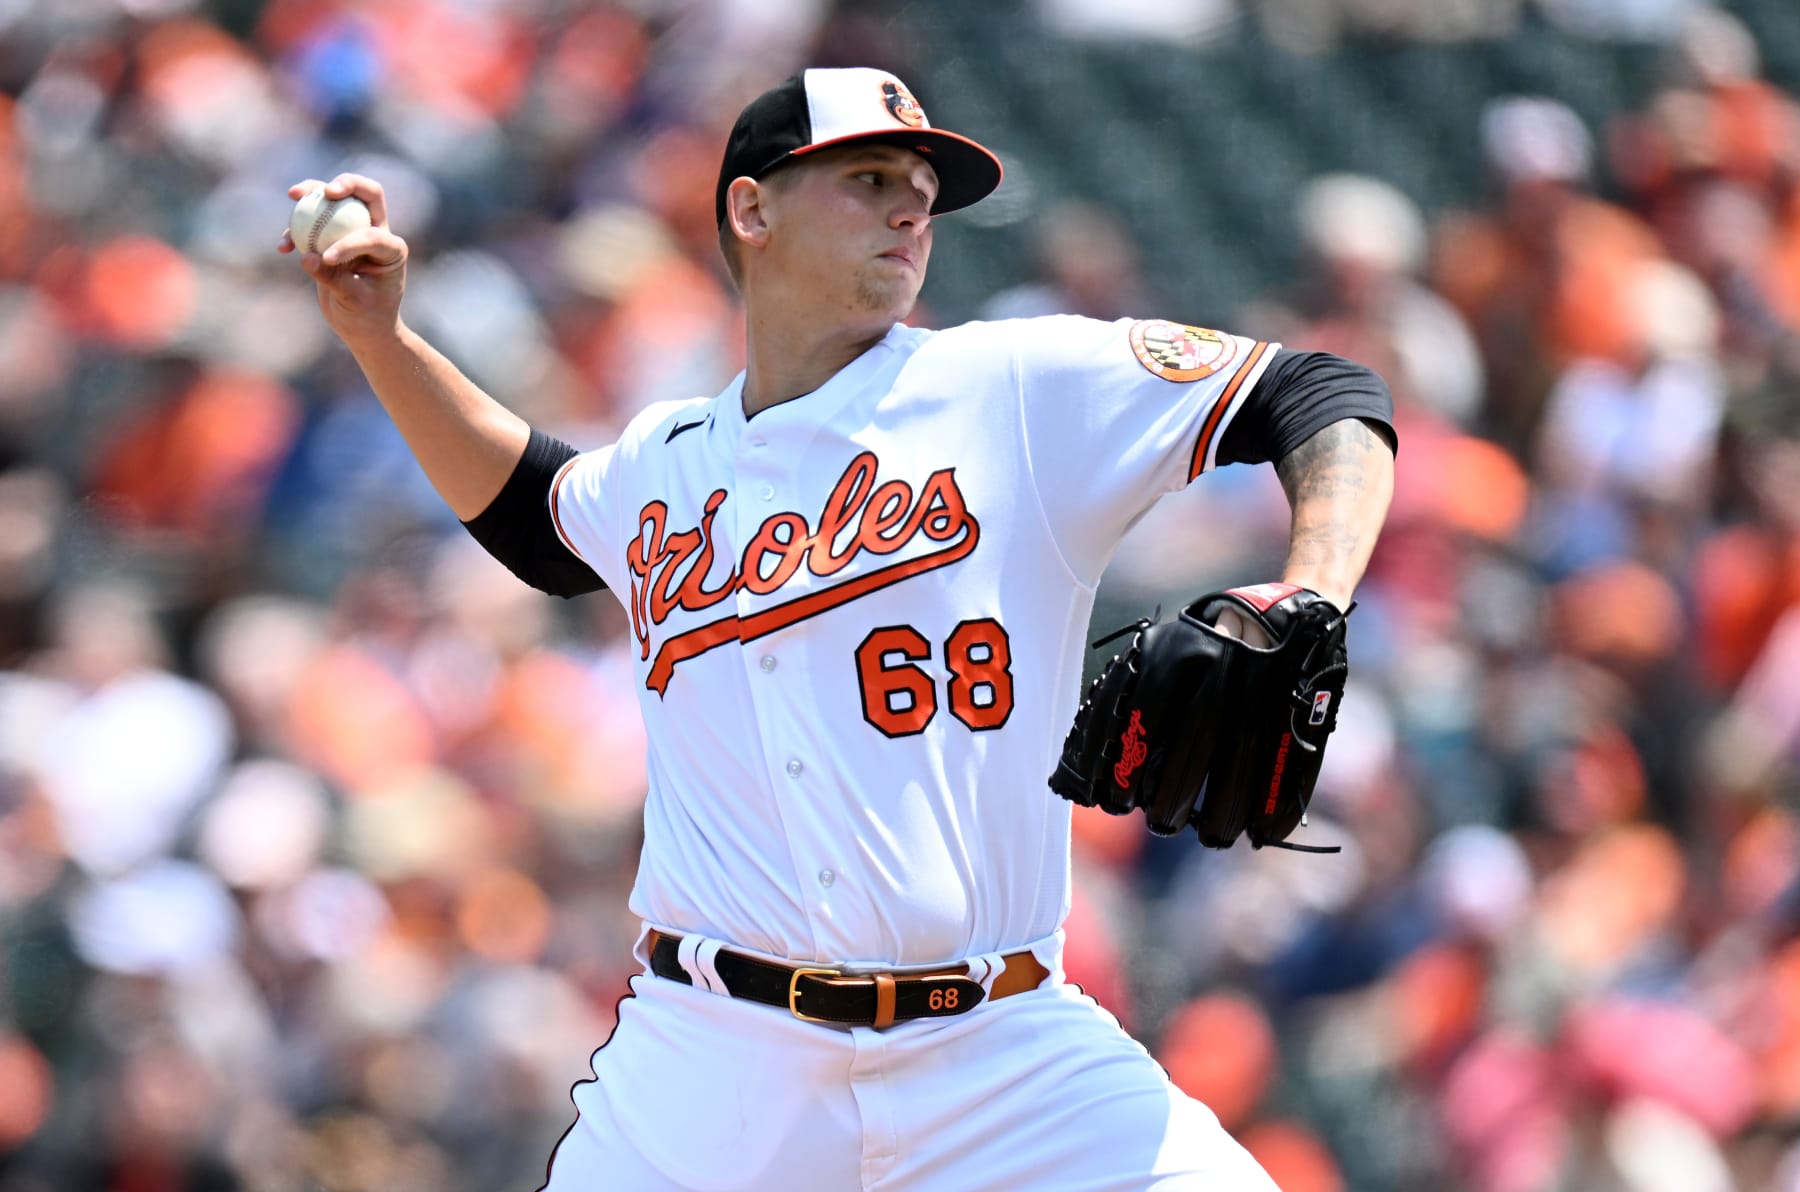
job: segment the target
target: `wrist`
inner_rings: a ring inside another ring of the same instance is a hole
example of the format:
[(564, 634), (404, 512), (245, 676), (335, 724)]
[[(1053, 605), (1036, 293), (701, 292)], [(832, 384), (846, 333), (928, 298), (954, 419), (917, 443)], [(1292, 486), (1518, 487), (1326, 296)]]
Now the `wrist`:
[(1282, 582), (1311, 590), (1329, 602), (1338, 610), (1346, 610), (1352, 601), (1355, 585), (1338, 578), (1302, 572), (1290, 571), (1283, 575)]
[(351, 333), (340, 330), (339, 337), (352, 354), (360, 361), (377, 358), (396, 351), (409, 350), (417, 336), (397, 315), (391, 325)]

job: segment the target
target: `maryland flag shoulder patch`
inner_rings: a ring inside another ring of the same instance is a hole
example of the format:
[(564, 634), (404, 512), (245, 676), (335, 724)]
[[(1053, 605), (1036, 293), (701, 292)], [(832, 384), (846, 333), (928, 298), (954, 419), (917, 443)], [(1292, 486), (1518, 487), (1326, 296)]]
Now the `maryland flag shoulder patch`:
[(1190, 382), (1202, 379), (1216, 372), (1228, 363), (1233, 353), (1233, 345), (1229, 337), (1219, 331), (1161, 320), (1140, 320), (1132, 325), (1129, 332), (1131, 346), (1139, 362), (1154, 375), (1173, 382)]

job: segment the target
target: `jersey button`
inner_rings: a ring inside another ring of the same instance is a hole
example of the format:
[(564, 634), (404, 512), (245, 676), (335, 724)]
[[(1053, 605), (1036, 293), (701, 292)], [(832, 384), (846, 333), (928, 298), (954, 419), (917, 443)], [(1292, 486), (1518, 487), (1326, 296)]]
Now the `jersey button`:
[(798, 778), (803, 772), (805, 766), (797, 759), (790, 759), (786, 765), (786, 771), (790, 777)]
[(765, 501), (773, 500), (775, 490), (773, 486), (765, 484), (760, 491), (761, 498)]
[(818, 875), (818, 880), (821, 885), (825, 887), (830, 887), (834, 884), (836, 875), (831, 869), (827, 868), (821, 870)]
[(772, 655), (765, 655), (760, 660), (760, 667), (765, 672), (773, 672), (776, 668), (778, 664), (777, 659)]

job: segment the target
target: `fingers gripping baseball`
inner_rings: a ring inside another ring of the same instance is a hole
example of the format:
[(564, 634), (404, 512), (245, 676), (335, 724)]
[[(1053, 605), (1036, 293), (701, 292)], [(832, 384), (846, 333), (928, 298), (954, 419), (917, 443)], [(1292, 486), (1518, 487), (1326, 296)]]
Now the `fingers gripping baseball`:
[(320, 252), (300, 250), (291, 231), (283, 233), (277, 249), (284, 254), (300, 251), (300, 265), (316, 282), (320, 309), (328, 324), (345, 342), (392, 334), (399, 325), (399, 310), (405, 286), (405, 269), (409, 251), (406, 242), (389, 229), (385, 194), (379, 182), (361, 175), (345, 173), (325, 182), (309, 178), (290, 187), (287, 194), (298, 201), (321, 188), (327, 200), (358, 199), (369, 209), (369, 226), (343, 235)]

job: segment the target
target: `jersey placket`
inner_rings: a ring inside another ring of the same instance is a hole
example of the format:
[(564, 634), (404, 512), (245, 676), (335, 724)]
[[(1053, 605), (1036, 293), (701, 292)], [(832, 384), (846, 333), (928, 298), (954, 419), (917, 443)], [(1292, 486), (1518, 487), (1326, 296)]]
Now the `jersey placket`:
[[(794, 633), (776, 632), (739, 641), (738, 652), (751, 696), (753, 729), (760, 741), (771, 796), (787, 841), (797, 903), (804, 908), (815, 953), (820, 939), (832, 936), (833, 892), (840, 875), (833, 859), (816, 855), (810, 844), (830, 835), (817, 830), (821, 793), (817, 788), (825, 759), (812, 756), (803, 733), (811, 691), (804, 636)], [(743, 429), (733, 463), (733, 489), (737, 495), (734, 531), (739, 543), (751, 544), (769, 518), (789, 512), (810, 526), (814, 514), (798, 484), (793, 462), (802, 456), (812, 431), (785, 428), (779, 411), (769, 411)], [(753, 626), (756, 613), (807, 595), (819, 582), (802, 562), (787, 583), (764, 595), (741, 586), (735, 598), (740, 625)], [(756, 566), (757, 559), (744, 559), (746, 568)], [(809, 531), (796, 525), (794, 533), (804, 535)]]
[[(811, 937), (805, 944), (811, 955), (835, 961), (855, 960), (854, 956), (829, 955), (823, 942), (857, 936), (843, 920), (845, 884), (857, 881), (844, 850), (852, 833), (837, 807), (843, 793), (827, 788), (835, 760), (825, 755), (819, 731), (836, 713), (819, 707), (814, 668), (850, 664), (850, 646), (818, 632), (818, 620), (803, 620), (791, 628), (756, 637), (754, 615), (842, 582), (844, 574), (821, 580), (803, 559), (783, 585), (761, 596), (742, 584), (734, 602), (746, 639), (737, 646), (752, 700), (753, 731), (760, 741), (769, 788), (788, 845), (796, 904), (804, 908)], [(853, 453), (816, 452), (815, 446), (833, 440), (833, 425), (852, 406), (888, 388), (902, 360), (884, 343), (865, 353), (812, 394), (764, 410), (749, 421), (741, 415), (741, 391), (729, 395), (721, 424), (739, 434), (732, 460), (733, 527), (746, 573), (758, 562), (743, 555), (769, 518), (788, 513), (798, 535), (817, 531), (828, 491)]]

